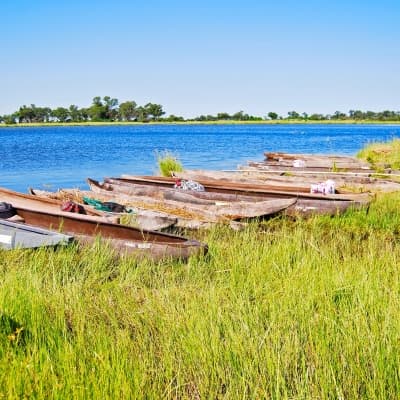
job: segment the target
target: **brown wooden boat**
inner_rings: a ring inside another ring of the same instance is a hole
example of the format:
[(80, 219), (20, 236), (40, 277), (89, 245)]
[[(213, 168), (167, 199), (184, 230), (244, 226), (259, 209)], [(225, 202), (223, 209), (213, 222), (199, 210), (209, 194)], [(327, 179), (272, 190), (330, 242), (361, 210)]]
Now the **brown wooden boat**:
[(290, 163), (276, 162), (261, 162), (249, 161), (248, 164), (251, 167), (255, 167), (261, 170), (279, 172), (288, 172), (286, 173), (295, 172), (312, 173), (320, 174), (331, 173), (335, 173), (335, 169), (338, 174), (348, 174), (346, 175), (355, 174), (369, 176), (376, 173), (376, 171), (372, 169), (360, 168), (346, 168), (317, 166), (315, 165), (301, 167), (297, 167)]
[[(170, 228), (174, 230), (187, 229), (193, 230), (204, 229), (208, 229), (215, 225), (215, 221), (210, 221), (207, 215), (203, 215), (203, 210), (198, 211), (186, 206), (180, 202), (163, 200), (158, 200), (154, 198), (146, 196), (134, 196), (102, 189), (100, 183), (98, 186), (92, 185), (92, 190), (62, 189), (65, 192), (81, 198), (86, 197), (105, 202), (110, 201), (115, 202), (136, 210), (141, 210), (137, 213), (153, 213), (163, 215), (176, 221)], [(243, 229), (246, 223), (230, 220), (222, 222), (237, 230)]]
[[(285, 198), (291, 198), (295, 197), (299, 199), (323, 200), (325, 201), (334, 200), (338, 201), (341, 200), (346, 201), (359, 200), (359, 201), (368, 199), (368, 195), (358, 194), (323, 194), (298, 192), (294, 192), (283, 190), (272, 190), (269, 185), (232, 182), (217, 182), (210, 180), (202, 180), (198, 182), (204, 186), (206, 192), (212, 192), (228, 194), (245, 195), (254, 197)], [(152, 176), (139, 176), (123, 175), (119, 178), (104, 178), (105, 183), (120, 181), (123, 184), (135, 184), (151, 186), (155, 186), (171, 188), (175, 182), (175, 178)], [(193, 196), (193, 192), (190, 192)]]
[(303, 168), (330, 169), (363, 170), (372, 170), (370, 164), (350, 156), (328, 155), (304, 154), (296, 154), (277, 152), (264, 152), (265, 158), (264, 164), (268, 165), (286, 167), (295, 166), (296, 162)]
[[(0, 201), (10, 202), (15, 209), (18, 217), (27, 224), (46, 229), (64, 232), (73, 235), (79, 240), (85, 242), (90, 242), (99, 237), (103, 239), (122, 254), (133, 254), (139, 257), (150, 258), (156, 260), (167, 258), (173, 258), (186, 259), (192, 255), (207, 252), (207, 246), (197, 241), (174, 235), (153, 231), (149, 231), (108, 222), (101, 217), (71, 213), (55, 210), (50, 207), (42, 207), (38, 209), (22, 206), (20, 202), (12, 201), (13, 197), (9, 195), (10, 191), (1, 189), (0, 194)], [(9, 196), (4, 195), (7, 191)], [(13, 199), (17, 199), (16, 195)], [(42, 203), (38, 200), (38, 204)]]
[(292, 172), (288, 175), (283, 173), (270, 171), (266, 174), (256, 168), (244, 167), (242, 169), (227, 171), (197, 170), (186, 170), (175, 175), (182, 179), (189, 179), (197, 181), (209, 180), (218, 183), (223, 183), (228, 181), (240, 183), (245, 183), (257, 185), (269, 185), (271, 189), (276, 190), (299, 192), (310, 192), (311, 184), (317, 184), (330, 179), (335, 182), (336, 189), (336, 193), (340, 194), (359, 193), (392, 192), (400, 190), (400, 183), (392, 180), (379, 177), (361, 175), (361, 176), (343, 174), (328, 172), (319, 174), (296, 172)]
[[(61, 210), (62, 201), (50, 198), (41, 198), (35, 195), (31, 194), (26, 194), (18, 192), (13, 191), (5, 188), (0, 188), (0, 201), (8, 202), (14, 205), (15, 208), (19, 206), (37, 210), (52, 212)], [(94, 216), (101, 217), (107, 220), (106, 214), (102, 212), (86, 206), (82, 205), (81, 204), (81, 208), (84, 214)], [(108, 218), (113, 222), (117, 222), (118, 217), (110, 215)]]
[[(129, 215), (128, 213), (126, 218), (130, 220), (130, 225), (135, 226), (136, 228), (148, 230), (164, 230), (173, 226), (177, 223), (177, 219), (174, 217), (162, 212), (140, 209), (135, 207)], [(80, 191), (76, 189), (64, 190), (60, 190), (57, 192), (52, 192), (30, 188), (29, 190), (31, 194), (41, 199), (52, 199), (60, 204), (63, 202), (59, 199), (65, 199), (83, 202), (83, 197), (90, 197), (91, 192), (88, 193)], [(92, 208), (90, 209), (96, 212), (100, 215), (116, 219), (112, 222), (118, 223), (120, 213), (108, 213), (103, 211), (99, 211)], [(111, 201), (116, 199), (108, 198), (102, 201)]]
[(160, 186), (135, 184), (131, 184), (112, 179), (103, 184), (89, 178), (87, 181), (92, 190), (119, 194), (123, 194), (129, 196), (150, 198), (165, 202), (172, 202), (179, 207), (184, 207), (201, 215), (207, 220), (211, 222), (217, 222), (225, 220), (237, 220), (263, 217), (276, 214), (295, 204), (297, 200), (296, 198), (258, 198), (247, 196), (241, 196), (240, 199), (244, 198), (248, 201), (231, 201), (235, 195), (225, 194), (219, 195), (215, 193), (211, 193), (212, 197), (208, 199), (204, 198), (196, 198), (196, 194), (208, 195), (208, 192), (185, 192)]

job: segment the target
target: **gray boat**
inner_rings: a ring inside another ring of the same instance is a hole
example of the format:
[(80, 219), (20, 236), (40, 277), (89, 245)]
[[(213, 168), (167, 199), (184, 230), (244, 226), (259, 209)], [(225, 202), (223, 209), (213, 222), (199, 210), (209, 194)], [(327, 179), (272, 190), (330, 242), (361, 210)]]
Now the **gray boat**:
[(0, 249), (4, 249), (9, 250), (17, 248), (36, 248), (44, 246), (55, 246), (61, 244), (68, 244), (73, 240), (73, 236), (66, 235), (61, 233), (48, 230), (29, 225), (12, 222), (10, 221), (0, 220)]

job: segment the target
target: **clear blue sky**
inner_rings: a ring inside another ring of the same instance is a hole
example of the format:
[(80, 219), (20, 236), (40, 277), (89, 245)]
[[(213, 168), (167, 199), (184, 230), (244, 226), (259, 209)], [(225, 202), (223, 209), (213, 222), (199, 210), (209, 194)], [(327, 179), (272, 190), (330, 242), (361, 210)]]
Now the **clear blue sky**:
[(88, 106), (94, 96), (110, 95), (121, 100), (136, 100), (140, 105), (150, 101), (163, 104), (167, 113), (188, 116), (210, 113), (244, 111), (261, 116), (272, 110), (284, 115), (288, 111), (329, 113), (337, 110), (346, 111), (355, 108), (365, 110), (400, 109), (400, 0), (363, 1), (347, 0), (217, 1), (205, 0), (194, 2), (187, 1), (69, 0), (6, 0), (1, 4), (0, 25), (0, 114), (10, 113), (21, 105), (34, 103), (39, 106)]

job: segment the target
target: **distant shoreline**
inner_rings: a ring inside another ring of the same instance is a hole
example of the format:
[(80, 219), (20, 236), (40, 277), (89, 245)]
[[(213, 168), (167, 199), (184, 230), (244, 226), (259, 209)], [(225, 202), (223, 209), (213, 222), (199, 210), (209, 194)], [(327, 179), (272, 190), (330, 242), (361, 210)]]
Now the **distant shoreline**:
[(237, 125), (347, 125), (400, 125), (400, 121), (388, 121), (366, 120), (323, 120), (319, 121), (313, 120), (274, 120), (252, 121), (217, 120), (219, 121), (195, 121), (169, 122), (165, 121), (149, 122), (121, 122), (117, 121), (113, 122), (78, 122), (62, 123), (56, 122), (38, 123), (0, 124), (0, 128), (38, 127), (57, 127), (80, 126), (141, 126), (164, 125)]

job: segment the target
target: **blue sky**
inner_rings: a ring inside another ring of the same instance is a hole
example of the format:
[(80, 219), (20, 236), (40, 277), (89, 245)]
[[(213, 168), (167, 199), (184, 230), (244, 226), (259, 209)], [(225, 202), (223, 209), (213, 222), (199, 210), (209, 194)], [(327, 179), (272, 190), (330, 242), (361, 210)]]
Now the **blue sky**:
[(400, 1), (378, 1), (254, 1), (165, 1), (151, 0), (139, 2), (123, 0), (105, 1), (8, 0), (1, 8), (0, 33), (1, 60), (0, 65), (0, 114), (10, 113), (21, 105), (34, 103), (39, 106), (88, 106), (94, 96), (110, 95), (122, 101), (134, 100), (141, 104), (152, 102), (161, 103), (167, 112), (188, 117), (208, 113), (245, 111), (257, 115), (265, 115), (272, 110), (285, 115), (287, 111), (331, 113), (337, 110), (362, 109), (381, 110), (385, 109), (400, 110)]

